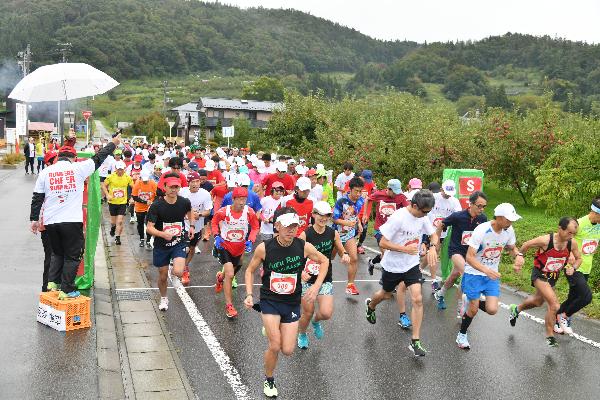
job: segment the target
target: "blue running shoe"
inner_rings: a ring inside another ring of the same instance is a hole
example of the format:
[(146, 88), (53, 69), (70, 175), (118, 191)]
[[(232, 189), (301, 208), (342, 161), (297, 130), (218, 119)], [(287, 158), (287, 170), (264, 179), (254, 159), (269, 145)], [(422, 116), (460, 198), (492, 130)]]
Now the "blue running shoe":
[(309, 345), (309, 341), (308, 337), (306, 333), (299, 333), (298, 335), (297, 344), (299, 348), (303, 349), (307, 349)]
[(322, 339), (324, 335), (324, 332), (322, 326), (320, 322), (317, 322), (311, 321), (313, 328), (315, 337), (318, 339)]
[(434, 293), (434, 297), (437, 302), (437, 307), (439, 310), (443, 310), (446, 309), (446, 305), (444, 297), (439, 291), (438, 291)]
[(400, 315), (398, 325), (403, 329), (407, 329), (411, 327), (412, 325), (411, 321), (407, 314), (404, 313)]

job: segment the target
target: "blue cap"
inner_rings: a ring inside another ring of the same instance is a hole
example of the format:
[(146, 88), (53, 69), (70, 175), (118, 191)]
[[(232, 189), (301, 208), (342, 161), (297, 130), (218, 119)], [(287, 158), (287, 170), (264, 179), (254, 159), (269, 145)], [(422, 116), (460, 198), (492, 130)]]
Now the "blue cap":
[(402, 193), (402, 191), (401, 182), (397, 179), (390, 179), (387, 183), (387, 187), (392, 190), (394, 194), (398, 195), (398, 194)]
[(238, 173), (241, 174), (248, 174), (249, 172), (248, 167), (244, 165), (238, 168)]
[(370, 183), (372, 182), (372, 171), (370, 170), (363, 170), (361, 176), (364, 178), (365, 182)]
[(188, 165), (188, 167), (194, 171), (198, 171), (199, 167), (197, 163), (195, 162), (190, 162)]

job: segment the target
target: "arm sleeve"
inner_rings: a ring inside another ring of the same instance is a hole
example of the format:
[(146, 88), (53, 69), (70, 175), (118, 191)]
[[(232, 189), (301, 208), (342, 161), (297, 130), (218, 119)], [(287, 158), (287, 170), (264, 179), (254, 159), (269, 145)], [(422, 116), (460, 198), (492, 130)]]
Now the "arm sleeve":
[(44, 192), (40, 193), (36, 191), (37, 192), (34, 192), (32, 197), (30, 217), (30, 221), (38, 221), (39, 219), (40, 211), (44, 202), (45, 196)]
[(251, 228), (248, 239), (253, 242), (255, 243), (259, 228), (259, 222), (257, 217), (256, 215), (253, 211), (249, 213), (249, 220)]
[(452, 213), (447, 217), (442, 220), (442, 224), (447, 228), (448, 227), (453, 226), (455, 218), (454, 213)]
[(136, 195), (132, 195), (132, 197), (134, 201), (140, 203), (145, 204), (149, 203), (147, 201), (142, 199), (138, 196)]
[(97, 154), (96, 154), (91, 158), (93, 161), (95, 166), (94, 170), (97, 170), (108, 156), (108, 155), (112, 154), (116, 147), (115, 143), (110, 142), (106, 146), (99, 150)]

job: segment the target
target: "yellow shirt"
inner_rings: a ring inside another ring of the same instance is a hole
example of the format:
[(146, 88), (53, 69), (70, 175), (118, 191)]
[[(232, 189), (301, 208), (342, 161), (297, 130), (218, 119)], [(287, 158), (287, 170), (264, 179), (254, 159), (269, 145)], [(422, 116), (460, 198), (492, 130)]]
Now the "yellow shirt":
[(108, 191), (113, 197), (109, 202), (111, 204), (121, 205), (122, 204), (127, 204), (128, 200), (127, 191), (127, 186), (133, 186), (133, 181), (131, 177), (125, 173), (121, 176), (118, 176), (116, 172), (114, 172), (106, 178), (104, 182), (107, 185)]

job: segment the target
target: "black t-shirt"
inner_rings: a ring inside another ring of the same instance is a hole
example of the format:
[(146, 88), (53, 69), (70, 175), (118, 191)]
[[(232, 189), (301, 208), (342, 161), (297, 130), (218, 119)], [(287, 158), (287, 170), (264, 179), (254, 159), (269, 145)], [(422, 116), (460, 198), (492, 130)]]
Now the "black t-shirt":
[[(324, 232), (320, 234), (315, 231), (313, 225), (305, 231), (307, 242), (312, 244), (317, 250), (330, 260), (329, 267), (324, 282), (332, 282), (332, 270), (331, 257), (335, 239), (335, 230), (327, 225)], [(311, 273), (311, 277), (308, 282), (312, 284), (316, 282), (317, 276)], [(307, 260), (310, 264), (313, 260)]]
[(211, 182), (207, 181), (200, 185), (201, 188), (207, 190), (205, 191), (211, 192), (214, 187), (214, 186)]
[(171, 241), (167, 241), (160, 237), (155, 237), (154, 247), (171, 247), (177, 244), (188, 241), (188, 237), (184, 220), (186, 215), (191, 209), (191, 203), (189, 199), (179, 196), (174, 204), (169, 204), (164, 198), (160, 198), (152, 203), (148, 211), (148, 221), (153, 222), (158, 230), (170, 230), (174, 235)]
[(266, 252), (263, 267), (262, 285), (260, 290), (261, 298), (295, 305), (301, 303), (301, 294), (302, 290), (301, 277), (306, 261), (304, 254), (305, 241), (294, 237), (291, 245), (287, 247), (283, 247), (278, 243), (277, 238), (273, 238), (264, 242)]
[(452, 231), (450, 237), (450, 242), (448, 248), (449, 254), (459, 254), (466, 256), (468, 248), (467, 242), (474, 229), (479, 225), (487, 221), (487, 217), (484, 213), (479, 215), (474, 218), (469, 214), (468, 210), (463, 210), (452, 213), (442, 221), (442, 222), (446, 228), (452, 227)]

